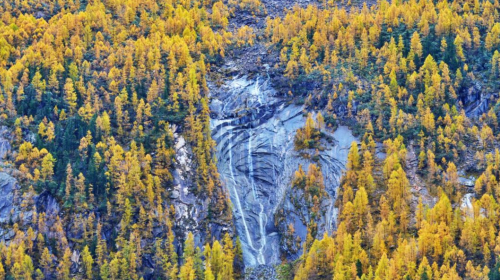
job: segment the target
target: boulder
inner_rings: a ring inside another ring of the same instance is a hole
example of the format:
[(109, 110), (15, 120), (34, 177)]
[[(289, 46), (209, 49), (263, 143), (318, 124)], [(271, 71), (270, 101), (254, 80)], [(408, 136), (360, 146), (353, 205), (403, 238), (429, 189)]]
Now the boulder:
[(469, 178), (461, 177), (457, 178), (459, 179), (459, 183), (464, 186), (469, 187), (473, 187), (475, 186), (475, 182), (476, 180), (474, 176), (470, 176)]

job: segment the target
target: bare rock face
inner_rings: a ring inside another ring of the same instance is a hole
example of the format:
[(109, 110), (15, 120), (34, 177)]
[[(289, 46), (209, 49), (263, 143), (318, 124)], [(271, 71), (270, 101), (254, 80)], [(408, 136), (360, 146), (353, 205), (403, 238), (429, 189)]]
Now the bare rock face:
[(12, 177), (6, 173), (2, 172), (0, 174), (0, 223), (3, 224), (9, 223), (9, 221), (14, 221), (18, 211), (15, 206), (14, 201), (15, 194), (20, 188), (16, 180)]
[(279, 236), (273, 222), (273, 214), (283, 195), (288, 184), (288, 179), (293, 173), (296, 167), (290, 160), (290, 155), (293, 151), (293, 133), (305, 123), (302, 114), (302, 108), (298, 106), (287, 106), (276, 97), (276, 93), (270, 86), (267, 79), (261, 78), (254, 80), (244, 77), (236, 77), (221, 87), (212, 89), (212, 119), (211, 123), (213, 139), (217, 142), (217, 152), (218, 168), (222, 181), (230, 194), (236, 229), (241, 240), (244, 260), (247, 267), (265, 264), (275, 263), (279, 262)]
[(22, 199), (20, 192), (20, 187), (16, 179), (10, 175), (7, 171), (12, 171), (10, 168), (2, 169), (6, 167), (5, 161), (11, 149), (9, 139), (11, 139), (11, 134), (7, 127), (3, 126), (0, 129), (0, 241), (8, 241), (13, 237), (15, 233), (12, 229), (12, 224), (20, 222), (26, 222), (31, 218), (33, 213), (32, 209), (23, 209), (20, 207)]
[(180, 238), (179, 247), (182, 247), (182, 242), (189, 232), (193, 233), (196, 245), (201, 247), (205, 245), (206, 232), (209, 231), (213, 237), (220, 238), (227, 232), (233, 232), (233, 227), (230, 221), (224, 221), (220, 219), (210, 219), (209, 206), (210, 200), (194, 192), (197, 187), (195, 182), (196, 174), (196, 167), (191, 146), (189, 145), (181, 134), (176, 132), (176, 126), (170, 127), (174, 133), (174, 145), (176, 158), (174, 162), (173, 181), (173, 187), (170, 191), (170, 201), (174, 207), (175, 213), (174, 230), (177, 236)]
[(202, 218), (199, 217), (196, 205), (197, 198), (191, 190), (193, 186), (192, 178), (194, 178), (193, 170), (193, 166), (191, 158), (191, 152), (184, 138), (176, 133), (174, 134), (175, 140), (176, 159), (174, 163), (175, 170), (173, 174), (174, 178), (174, 187), (171, 193), (171, 198), (174, 202), (176, 223), (181, 224), (186, 232), (190, 231), (195, 232), (198, 228), (198, 223)]
[(56, 216), (59, 214), (60, 208), (59, 204), (54, 197), (53, 197), (47, 192), (43, 192), (37, 197), (36, 201), (37, 211), (40, 212), (45, 212), (46, 214), (47, 215)]
[(6, 172), (0, 172), (0, 241), (9, 241), (15, 234), (11, 227), (15, 222), (20, 226), (26, 226), (31, 225), (35, 211), (39, 213), (43, 212), (47, 213), (47, 225), (52, 225), (55, 218), (59, 213), (59, 206), (56, 200), (47, 193), (43, 193), (37, 197), (33, 191), (27, 191), (22, 193), (21, 188), (17, 180)]
[[(294, 207), (287, 200), (294, 172), (302, 165), (306, 171), (311, 161), (302, 157), (294, 148), (294, 137), (297, 129), (305, 125), (304, 107), (287, 103), (282, 94), (275, 90), (271, 84), (269, 74), (256, 77), (236, 76), (228, 79), (226, 83), (219, 87), (211, 85), (211, 119), (212, 138), (216, 141), (217, 163), (221, 180), (229, 192), (233, 206), (233, 218), (242, 246), (244, 260), (246, 267), (260, 267), (280, 263), (282, 226), (275, 224), (275, 213), (283, 208), (296, 215), (288, 215), (284, 223), (295, 223), (296, 234), (305, 238), (306, 228), (310, 214)], [(346, 127), (340, 127), (336, 133), (328, 133), (335, 143), (319, 153), (317, 159), (324, 175), (326, 190), (329, 194), (321, 208), (326, 209), (318, 225), (318, 232), (331, 232), (335, 225), (336, 211), (334, 204), (337, 188), (351, 142), (355, 139)]]
[(462, 99), (463, 103), (464, 103), (466, 115), (469, 117), (478, 117), (485, 113), (488, 109), (490, 94), (485, 94), (481, 84), (476, 82), (471, 87), (467, 89), (466, 94)]
[(0, 240), (7, 241), (11, 239), (15, 234), (12, 228), (12, 224), (19, 222), (22, 219), (24, 223), (29, 221), (33, 214), (32, 210), (20, 208), (21, 198), (19, 195), (20, 187), (16, 179), (4, 172), (0, 172)]
[(5, 126), (1, 126), (3, 127), (0, 127), (0, 167), (2, 167), (3, 163), (3, 162), (7, 156), (8, 152), (11, 150), (11, 146), (8, 140), (10, 137), (10, 133)]

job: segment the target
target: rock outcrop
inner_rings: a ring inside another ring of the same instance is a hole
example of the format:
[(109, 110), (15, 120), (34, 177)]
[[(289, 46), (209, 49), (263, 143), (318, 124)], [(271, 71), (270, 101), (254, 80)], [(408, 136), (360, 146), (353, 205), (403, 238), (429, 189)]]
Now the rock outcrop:
[[(216, 143), (218, 168), (222, 181), (229, 192), (233, 206), (233, 213), (236, 229), (242, 243), (243, 255), (246, 266), (266, 265), (280, 263), (280, 240), (282, 232), (275, 226), (274, 215), (279, 208), (290, 206), (286, 201), (285, 195), (290, 187), (293, 175), (300, 163), (306, 170), (311, 162), (294, 150), (294, 138), (296, 130), (305, 125), (304, 107), (288, 103), (272, 86), (268, 76), (259, 76), (252, 78), (245, 76), (235, 76), (219, 87), (211, 86), (212, 135)], [(335, 194), (351, 142), (355, 139), (346, 127), (341, 127), (333, 136), (337, 143), (330, 149), (320, 152), (318, 159), (325, 176), (325, 186), (329, 196), (325, 203), (326, 214), (321, 218), (320, 232), (330, 231), (334, 228), (336, 214), (334, 207)], [(303, 219), (298, 219), (297, 223), (308, 223)], [(304, 236), (304, 230), (296, 232)]]
[(35, 209), (32, 205), (25, 203), (26, 207), (21, 207), (23, 200), (29, 201), (31, 200), (28, 193), (23, 197), (21, 195), (20, 187), (16, 179), (7, 173), (5, 172), (0, 172), (0, 241), (8, 241), (13, 237), (15, 233), (12, 228), (12, 224), (17, 223), (26, 224), (31, 222), (32, 216)]
[(485, 94), (480, 83), (476, 82), (469, 88), (467, 90), (465, 94), (462, 99), (465, 109), (466, 115), (469, 117), (480, 117), (483, 113), (487, 112), (489, 103), (490, 94)]
[(187, 232), (192, 232), (195, 237), (195, 244), (200, 247), (204, 246), (206, 242), (205, 238), (207, 229), (211, 234), (211, 236), (221, 240), (224, 233), (233, 231), (231, 221), (223, 221), (217, 218), (214, 222), (209, 216), (209, 199), (201, 195), (195, 193), (196, 185), (194, 180), (197, 171), (194, 162), (192, 149), (181, 134), (176, 132), (177, 127), (172, 127), (174, 134), (174, 145), (176, 158), (174, 162), (173, 181), (173, 187), (170, 191), (170, 202), (174, 207), (175, 213), (174, 230), (180, 239), (179, 247), (187, 236)]
[(3, 126), (1, 127), (0, 128), (0, 168), (3, 168), (5, 164), (4, 163), (5, 159), (6, 161), (7, 156), (11, 149), (11, 147), (10, 143), (8, 139), (10, 138), (10, 133), (7, 127)]
[(19, 214), (19, 209), (16, 209), (15, 201), (18, 198), (17, 193), (19, 191), (20, 187), (17, 182), (13, 177), (8, 174), (4, 172), (0, 172), (0, 223), (4, 224), (15, 221)]

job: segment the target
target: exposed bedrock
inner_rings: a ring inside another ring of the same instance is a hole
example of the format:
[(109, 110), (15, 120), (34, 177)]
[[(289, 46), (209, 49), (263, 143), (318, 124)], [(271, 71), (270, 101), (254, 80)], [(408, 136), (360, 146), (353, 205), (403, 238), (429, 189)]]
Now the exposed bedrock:
[[(306, 171), (311, 161), (300, 156), (294, 149), (293, 143), (296, 130), (304, 126), (305, 120), (303, 107), (286, 103), (271, 85), (268, 77), (262, 76), (251, 79), (245, 76), (228, 78), (226, 83), (219, 87), (211, 86), (212, 135), (217, 144), (218, 169), (222, 180), (230, 195), (233, 207), (235, 225), (242, 244), (245, 266), (255, 266), (265, 264), (275, 264), (280, 262), (280, 233), (274, 225), (274, 214), (283, 204), (284, 195), (291, 185), (292, 176), (301, 163)], [(335, 225), (336, 212), (333, 205), (337, 188), (351, 142), (355, 139), (346, 127), (341, 127), (331, 134), (335, 141), (319, 154), (319, 163), (322, 169), (329, 198), (325, 205), (326, 213), (318, 227), (321, 232), (332, 230)], [(306, 234), (298, 231), (297, 234)]]

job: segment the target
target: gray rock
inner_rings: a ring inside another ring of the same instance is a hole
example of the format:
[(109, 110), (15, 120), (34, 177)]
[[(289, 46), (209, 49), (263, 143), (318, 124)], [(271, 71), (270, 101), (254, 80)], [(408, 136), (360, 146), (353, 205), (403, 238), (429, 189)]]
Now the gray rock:
[(17, 180), (6, 173), (0, 171), (0, 224), (4, 224), (14, 220), (18, 215), (17, 210), (14, 204), (14, 200), (15, 194), (20, 188), (17, 182)]
[[(270, 78), (259, 76), (252, 79), (245, 76), (239, 76), (231, 79), (220, 87), (210, 84), (212, 118), (211, 122), (212, 136), (216, 143), (218, 166), (221, 179), (228, 191), (233, 205), (233, 217), (242, 245), (245, 266), (267, 265), (280, 263), (280, 231), (274, 226), (274, 215), (284, 199), (294, 173), (301, 163), (307, 171), (310, 162), (295, 151), (293, 141), (297, 129), (305, 126), (304, 107), (287, 103), (270, 84)], [(345, 163), (350, 145), (355, 139), (347, 127), (340, 127), (334, 134), (324, 131), (337, 142), (332, 148), (320, 152), (319, 159), (325, 179), (325, 184), (329, 197), (324, 206), (326, 212), (319, 227), (320, 232), (331, 231), (335, 225), (336, 211), (334, 207), (335, 195)]]
[[(0, 172), (0, 240), (8, 241), (14, 236), (14, 232), (12, 230), (12, 223), (18, 223), (21, 225), (30, 223), (32, 220), (34, 210), (33, 199), (34, 193), (30, 192), (26, 192), (21, 198), (20, 187), (16, 179), (4, 172)], [(25, 204), (22, 204), (24, 200)], [(24, 207), (20, 205), (25, 205)]]
[(465, 108), (466, 115), (469, 117), (478, 117), (485, 113), (488, 109), (490, 94), (483, 93), (481, 83), (476, 82), (467, 90), (466, 95), (462, 98)]
[(43, 192), (36, 198), (36, 202), (37, 212), (40, 213), (44, 212), (46, 215), (54, 217), (58, 215), (60, 211), (60, 207), (59, 204), (53, 196), (52, 196), (47, 192)]
[(474, 199), (474, 194), (472, 193), (466, 193), (462, 198), (460, 204), (460, 209), (465, 212), (465, 214), (469, 217), (473, 217), (474, 215), (472, 200)]
[[(188, 232), (192, 232), (196, 237), (201, 236), (204, 231), (201, 225), (208, 215), (208, 205), (198, 196), (191, 191), (195, 188), (193, 181), (195, 177), (195, 172), (194, 163), (192, 159), (192, 152), (189, 146), (181, 135), (174, 133), (175, 143), (174, 143), (176, 158), (174, 162), (173, 182), (174, 186), (170, 193), (170, 198), (175, 210), (175, 215), (176, 235), (182, 239), (186, 236)], [(204, 245), (204, 239), (199, 243)], [(173, 130), (175, 133), (175, 126)]]
[(178, 190), (174, 189), (171, 194), (170, 197), (170, 198), (175, 199), (179, 198), (180, 194)]
[(475, 185), (475, 181), (476, 181), (475, 177), (471, 176), (469, 178), (461, 177), (458, 178), (460, 184), (467, 187), (474, 187)]
[(71, 265), (70, 270), (72, 274), (80, 273), (82, 272), (82, 268), (80, 264), (80, 254), (78, 250), (74, 250), (72, 253), (71, 258)]
[(467, 89), (467, 93), (465, 97), (465, 103), (468, 104), (478, 101), (480, 99), (482, 91), (482, 86), (478, 83), (474, 83), (471, 87)]
[(11, 149), (11, 146), (9, 140), (11, 137), (9, 132), (5, 126), (1, 126), (3, 127), (0, 127), (0, 166), (2, 166), (2, 162), (4, 161)]
[(274, 280), (278, 279), (277, 276), (276, 270), (272, 266), (266, 265), (259, 265), (258, 267), (247, 269), (244, 280)]

